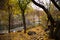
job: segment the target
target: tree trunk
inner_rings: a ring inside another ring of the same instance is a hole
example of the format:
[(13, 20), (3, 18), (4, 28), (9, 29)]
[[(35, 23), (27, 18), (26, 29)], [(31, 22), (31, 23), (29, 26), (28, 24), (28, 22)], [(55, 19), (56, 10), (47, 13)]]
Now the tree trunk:
[(47, 9), (42, 5), (37, 3), (33, 0), (32, 1), (33, 3), (44, 10), (46, 12), (48, 19), (51, 23), (50, 29), (50, 33), (51, 37), (53, 37), (53, 33), (54, 27), (54, 22), (55, 22), (53, 18), (48, 10), (49, 9)]
[(25, 19), (24, 10), (22, 12), (22, 16), (24, 28), (24, 33), (26, 33), (26, 23)]
[(56, 0), (51, 0), (52, 2), (55, 6), (56, 7), (57, 7), (59, 11), (60, 9), (60, 8), (55, 1)]
[(11, 13), (12, 15), (11, 8), (13, 8), (9, 5), (8, 4), (8, 8), (9, 18), (9, 23), (8, 32), (10, 33), (11, 21)]

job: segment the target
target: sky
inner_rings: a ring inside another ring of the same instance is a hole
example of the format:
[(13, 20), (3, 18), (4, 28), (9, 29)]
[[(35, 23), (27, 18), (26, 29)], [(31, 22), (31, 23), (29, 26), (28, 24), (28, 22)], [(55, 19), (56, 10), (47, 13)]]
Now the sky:
[[(33, 3), (31, 5), (34, 9), (38, 10), (42, 10), (44, 9), (40, 8)], [(49, 3), (49, 0), (40, 0), (41, 3), (43, 1), (46, 8), (47, 8), (46, 3)], [(38, 0), (34, 0), (38, 3), (40, 2)]]
[(34, 4), (32, 3), (31, 5), (34, 9), (38, 10), (42, 10), (44, 9), (40, 8)]

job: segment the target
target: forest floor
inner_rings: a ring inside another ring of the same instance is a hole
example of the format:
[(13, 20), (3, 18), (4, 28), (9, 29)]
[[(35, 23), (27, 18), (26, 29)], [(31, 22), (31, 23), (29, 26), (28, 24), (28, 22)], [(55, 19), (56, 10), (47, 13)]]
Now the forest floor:
[(10, 33), (11, 34), (0, 35), (0, 40), (51, 40), (53, 39), (49, 39), (48, 36), (44, 30), (42, 26), (39, 26), (34, 28), (28, 29), (26, 33), (23, 32), (25, 31), (20, 32)]

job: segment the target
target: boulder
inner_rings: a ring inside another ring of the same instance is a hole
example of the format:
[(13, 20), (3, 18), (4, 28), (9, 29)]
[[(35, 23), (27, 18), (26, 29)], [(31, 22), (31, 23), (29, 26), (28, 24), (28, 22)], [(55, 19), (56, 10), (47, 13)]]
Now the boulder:
[(37, 33), (33, 31), (29, 31), (28, 34), (29, 35), (35, 35)]

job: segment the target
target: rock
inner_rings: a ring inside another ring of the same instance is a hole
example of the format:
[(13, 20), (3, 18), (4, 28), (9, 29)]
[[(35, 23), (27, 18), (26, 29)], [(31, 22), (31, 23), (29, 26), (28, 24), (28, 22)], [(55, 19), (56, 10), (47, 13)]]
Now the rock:
[(38, 28), (37, 30), (39, 30)]
[(18, 30), (17, 32), (22, 32), (22, 30)]
[(29, 35), (35, 35), (37, 33), (33, 31), (29, 31), (28, 34)]

